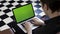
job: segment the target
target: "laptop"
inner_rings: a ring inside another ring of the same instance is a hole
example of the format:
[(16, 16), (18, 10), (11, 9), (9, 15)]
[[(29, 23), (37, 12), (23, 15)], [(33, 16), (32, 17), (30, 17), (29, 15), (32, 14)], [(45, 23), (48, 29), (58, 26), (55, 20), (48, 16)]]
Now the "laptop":
[(15, 19), (17, 23), (21, 23), (22, 25), (23, 22), (32, 18), (35, 16), (32, 4), (26, 4), (26, 5), (13, 9), (13, 13), (15, 17)]
[(35, 16), (34, 11), (32, 4), (28, 4), (21, 6), (22, 7), (15, 8), (14, 7), (13, 12), (17, 25), (18, 23), (20, 28), (26, 33), (26, 30), (25, 29), (22, 25), (19, 25), (25, 23), (24, 22), (29, 20)]

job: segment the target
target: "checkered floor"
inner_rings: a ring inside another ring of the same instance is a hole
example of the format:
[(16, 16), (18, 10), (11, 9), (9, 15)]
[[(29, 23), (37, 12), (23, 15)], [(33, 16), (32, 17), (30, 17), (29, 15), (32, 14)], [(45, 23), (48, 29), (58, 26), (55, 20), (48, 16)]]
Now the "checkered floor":
[(32, 3), (35, 13), (36, 17), (40, 18), (45, 15), (41, 7), (40, 1), (38, 0), (0, 0), (0, 30), (2, 26), (3, 28), (4, 25), (8, 26), (8, 25), (12, 27), (13, 24), (15, 24), (14, 15), (13, 17), (12, 9), (17, 7), (22, 6), (26, 4)]

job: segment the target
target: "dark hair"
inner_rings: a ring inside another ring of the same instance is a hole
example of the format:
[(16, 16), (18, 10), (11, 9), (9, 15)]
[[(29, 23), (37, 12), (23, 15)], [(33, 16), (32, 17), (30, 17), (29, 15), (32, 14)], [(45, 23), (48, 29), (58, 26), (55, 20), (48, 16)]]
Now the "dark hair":
[[(60, 10), (60, 0), (40, 0), (44, 6), (45, 3), (52, 11), (53, 12), (57, 11), (56, 10)], [(59, 12), (60, 11), (58, 11), (58, 12)]]

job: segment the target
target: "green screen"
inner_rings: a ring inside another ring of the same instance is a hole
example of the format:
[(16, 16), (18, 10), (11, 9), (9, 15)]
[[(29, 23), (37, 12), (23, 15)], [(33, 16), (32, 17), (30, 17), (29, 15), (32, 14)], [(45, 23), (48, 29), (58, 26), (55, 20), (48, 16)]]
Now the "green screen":
[(17, 23), (19, 23), (20, 22), (21, 24), (21, 20), (22, 21), (26, 20), (34, 16), (33, 7), (32, 9), (32, 4), (30, 4), (23, 6), (15, 9), (13, 10)]

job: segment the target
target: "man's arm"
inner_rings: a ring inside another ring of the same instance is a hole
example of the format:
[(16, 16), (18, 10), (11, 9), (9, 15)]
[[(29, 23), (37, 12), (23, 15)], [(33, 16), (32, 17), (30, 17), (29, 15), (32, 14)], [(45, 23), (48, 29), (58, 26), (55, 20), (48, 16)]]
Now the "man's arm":
[(3, 25), (5, 26), (0, 27), (0, 34), (13, 34), (13, 33), (9, 26), (7, 25)]
[(9, 29), (7, 29), (3, 31), (0, 31), (0, 34), (15, 34)]

